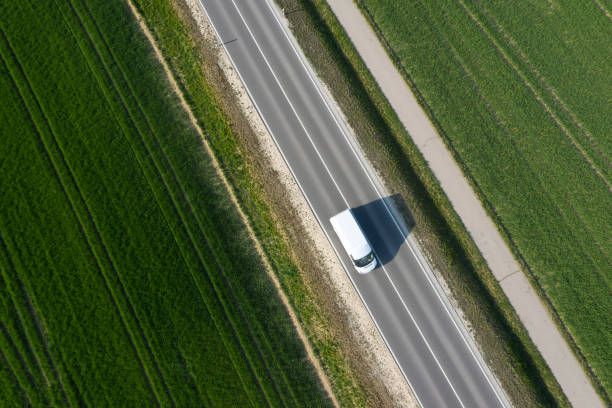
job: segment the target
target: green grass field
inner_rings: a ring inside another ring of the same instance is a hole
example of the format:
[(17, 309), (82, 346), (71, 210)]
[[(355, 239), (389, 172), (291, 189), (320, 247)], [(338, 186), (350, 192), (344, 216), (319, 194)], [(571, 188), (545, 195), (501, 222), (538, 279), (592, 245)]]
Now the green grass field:
[(534, 1), (504, 3), (487, 0), (386, 1), (378, 0), (360, 0), (361, 4), (381, 31), (406, 75), (421, 95), (437, 125), (505, 235), (560, 319), (577, 352), (585, 357), (592, 375), (608, 396), (612, 393), (612, 208), (612, 137), (612, 88), (609, 83), (612, 73), (612, 27), (609, 10), (602, 2)]
[[(3, 142), (0, 149), (0, 369), (1, 406), (325, 406), (329, 404), (249, 236), (178, 101), (167, 84), (161, 68), (123, 1), (44, 1), (0, 4), (0, 132)], [(224, 128), (212, 104), (208, 115), (210, 128)]]

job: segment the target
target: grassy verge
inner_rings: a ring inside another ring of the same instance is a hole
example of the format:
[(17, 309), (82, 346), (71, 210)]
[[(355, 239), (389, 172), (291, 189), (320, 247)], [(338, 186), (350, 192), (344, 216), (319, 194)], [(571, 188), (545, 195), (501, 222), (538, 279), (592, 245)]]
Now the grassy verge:
[(423, 103), (506, 239), (549, 307), (557, 323), (601, 394), (609, 402), (612, 373), (612, 322), (610, 318), (612, 279), (610, 264), (612, 249), (609, 232), (610, 216), (610, 138), (605, 128), (609, 126), (611, 91), (603, 85), (609, 77), (604, 66), (608, 57), (610, 27), (605, 15), (595, 4), (578, 8), (572, 2), (562, 2), (550, 6), (529, 4), (510, 8), (487, 1), (433, 2), (425, 3), (362, 1), (362, 6), (386, 41), (400, 69), (422, 98)]
[[(125, 2), (119, 1), (45, 1), (30, 4), (2, 4), (0, 28), (0, 131), (3, 135), (0, 160), (1, 209), (0, 218), (0, 354), (3, 405), (10, 406), (151, 406), (330, 406), (246, 229), (192, 126)], [(207, 127), (230, 132), (213, 99), (202, 99)]]
[[(270, 261), (329, 377), (342, 406), (388, 406), (390, 402), (382, 385), (369, 376), (367, 368), (358, 354), (349, 333), (348, 323), (338, 315), (335, 296), (322, 278), (322, 273), (313, 262), (312, 245), (303, 238), (307, 235), (295, 221), (296, 216), (283, 188), (270, 168), (238, 103), (217, 64), (214, 45), (205, 42), (187, 6), (181, 1), (153, 0), (137, 0), (136, 4), (146, 19), (189, 101), (201, 125), (207, 131), (207, 138), (231, 183), (235, 193)], [(208, 100), (213, 97), (219, 104), (215, 108), (227, 115), (231, 128), (216, 125), (208, 119), (211, 114)]]
[(568, 402), (520, 322), (425, 163), (381, 93), (328, 6), (322, 1), (301, 1), (279, 0), (277, 4), (285, 10), (293, 32), (313, 65), (338, 102), (372, 163), (383, 177), (391, 194), (400, 194), (415, 225), (414, 232), (427, 252), (432, 263), (448, 283), (459, 306), (463, 310), (488, 363), (499, 379), (515, 406), (568, 406)]

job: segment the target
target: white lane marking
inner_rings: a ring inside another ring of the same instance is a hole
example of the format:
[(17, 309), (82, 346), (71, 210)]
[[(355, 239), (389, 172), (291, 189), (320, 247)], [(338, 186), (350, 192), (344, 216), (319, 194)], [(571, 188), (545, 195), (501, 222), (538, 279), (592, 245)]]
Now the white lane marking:
[[(330, 178), (345, 204), (347, 208), (351, 208), (349, 204), (338, 185), (309, 133), (302, 121), (276, 74), (252, 32), (250, 27), (234, 0), (231, 1), (233, 5), (266, 64), (270, 72), (273, 76), (279, 88), (283, 94), (303, 130)], [(401, 296), (396, 286), (390, 277), (385, 267), (381, 263), (381, 266), (388, 280), (391, 284), (395, 292), (416, 328), (439, 369), (442, 373), (450, 388), (462, 407), (466, 408), (462, 401), (427, 340), (413, 315), (407, 306), (404, 300)], [(343, 264), (347, 272), (346, 266)]]
[[(320, 160), (333, 183), (348, 208), (350, 208), (349, 204), (342, 192), (305, 126), (301, 120), (298, 114), (271, 65), (262, 50), (240, 10), (234, 0), (232, 2), (243, 23), (270, 71), (297, 119)], [(416, 320), (408, 307), (384, 265), (380, 264), (388, 280), (391, 284), (395, 292), (416, 328), (429, 351), (461, 406), (466, 408), (462, 401), (449, 378), (428, 342)], [(389, 211), (389, 214), (397, 227), (396, 222)], [(369, 180), (369, 176), (366, 171), (366, 175)], [(360, 165), (363, 166), (360, 160)], [(303, 63), (300, 58), (300, 62)]]
[[(344, 138), (360, 165), (367, 178), (384, 205), (387, 212), (404, 240), (407, 240), (407, 235), (405, 235), (391, 211), (387, 203), (362, 161), (338, 120), (327, 100), (322, 94), (319, 87), (313, 77), (311, 71), (303, 60), (302, 56), (295, 47), (284, 26), (278, 17), (269, 0), (264, 0), (293, 50), (313, 85), (326, 107)], [(428, 273), (426, 273), (425, 267), (408, 241), (408, 246), (433, 290), (442, 304), (449, 318), (459, 333), (464, 342), (499, 401), (502, 406), (506, 405), (491, 382), (490, 375), (488, 375), (465, 336), (464, 332), (459, 328), (457, 322), (452, 316), (447, 304), (443, 300), (440, 294)]]
[[(345, 203), (346, 206), (350, 208), (350, 206), (332, 175), (329, 169), (296, 111), (275, 73), (261, 49), (244, 17), (233, 0), (231, 1), (238, 13), (260, 53), (291, 108), (294, 114), (308, 138), (316, 153), (337, 190)], [(393, 281), (390, 277), (384, 265), (381, 265), (387, 278), (393, 287), (395, 292), (419, 333), (424, 342), (457, 399), (463, 408), (465, 407), (440, 363), (413, 316)], [(315, 211), (313, 212), (336, 253), (353, 284), (381, 335), (385, 341), (387, 346), (403, 374), (413, 391), (417, 400), (421, 403), (411, 383), (403, 369), (399, 363), (393, 351), (390, 347), (383, 333), (378, 325), (362, 295), (357, 287), (346, 266), (342, 260), (337, 250), (331, 241), (329, 235)], [(277, 141), (264, 118), (252, 95), (225, 45), (222, 42), (222, 45), (240, 77), (250, 97), (260, 114), (273, 139), (294, 177), (297, 183), (310, 206), (314, 210), (312, 205), (289, 163), (282, 151)], [(353, 147), (347, 139), (345, 134), (325, 99), (321, 96), (320, 91), (312, 79), (307, 69), (306, 70), (307, 74), (321, 97), (337, 125), (363, 170), (372, 185), (378, 196), (382, 199), (382, 197), (376, 186), (373, 182), (369, 174), (365, 169), (363, 164)], [(388, 213), (404, 239), (406, 238), (390, 210), (386, 202), (382, 200)], [(202, 7), (221, 42), (222, 40), (220, 35), (209, 16), (200, 0)], [(408, 245), (417, 261), (423, 270), (424, 267), (412, 248)], [(289, 41), (291, 46), (298, 56), (300, 62), (304, 67), (304, 63), (295, 49), (291, 41)], [(434, 291), (445, 308), (448, 314), (449, 313), (441, 299), (434, 287)], [(284, 29), (277, 20), (285, 36), (288, 36)], [(457, 329), (459, 328), (451, 317), (451, 320)], [(433, 289), (432, 283), (426, 273), (426, 276)], [(473, 355), (472, 349), (468, 347), (470, 351)], [(276, 15), (273, 13), (274, 18), (277, 19)], [(478, 366), (480, 365), (477, 359)], [(460, 334), (463, 338), (461, 331)]]
[[(223, 46), (227, 55), (235, 69), (241, 80), (249, 97), (259, 113), (262, 120), (289, 169), (293, 177), (316, 218), (327, 239), (348, 276), (353, 286), (356, 290), (362, 302), (384, 341), (385, 345), (391, 354), (402, 374), (407, 381), (418, 403), (422, 407), (423, 405), (407, 375), (400, 363), (396, 355), (391, 347), (368, 305), (353, 278), (342, 258), (340, 253), (335, 246), (328, 232), (313, 206), (305, 191), (281, 148), (265, 118), (262, 114), (251, 92), (238, 69), (228, 50)], [(203, 4), (203, 0), (198, 0), (201, 6), (219, 39), (222, 41), (221, 37), (212, 20), (206, 10)]]

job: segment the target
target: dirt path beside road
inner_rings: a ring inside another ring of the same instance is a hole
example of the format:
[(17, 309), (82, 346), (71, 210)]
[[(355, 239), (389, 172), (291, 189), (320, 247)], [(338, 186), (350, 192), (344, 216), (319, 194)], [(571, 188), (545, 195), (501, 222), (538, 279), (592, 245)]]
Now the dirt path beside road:
[(373, 31), (352, 0), (328, 0), (328, 3), (404, 126), (411, 136), (485, 259), (504, 292), (516, 311), (526, 329), (571, 403), (574, 407), (600, 407), (604, 406), (580, 365), (549, 315), (547, 310), (521, 270), (517, 262), (456, 163), (407, 84), (397, 70)]

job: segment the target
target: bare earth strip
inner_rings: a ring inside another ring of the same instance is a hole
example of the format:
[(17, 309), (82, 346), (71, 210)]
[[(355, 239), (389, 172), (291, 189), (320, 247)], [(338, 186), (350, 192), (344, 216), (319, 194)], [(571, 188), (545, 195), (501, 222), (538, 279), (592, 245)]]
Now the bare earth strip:
[[(178, 206), (178, 202), (188, 202), (190, 210), (190, 214), (197, 222), (202, 236), (204, 231), (194, 214), (193, 208), (181, 186), (176, 175), (159, 143), (158, 139), (142, 107), (133, 93), (125, 74), (120, 68), (102, 34), (96, 25), (96, 32), (101, 37), (104, 44), (104, 54), (108, 55), (114, 67), (118, 68), (120, 78), (128, 88), (128, 96), (135, 100), (138, 109), (145, 121), (148, 132), (153, 136), (155, 146), (162, 152), (163, 166), (171, 170), (174, 184), (179, 187), (183, 199), (177, 199), (171, 190), (166, 179), (160, 170), (160, 166), (154, 158), (142, 134), (130, 113), (124, 96), (110, 71), (111, 67), (106, 64), (100, 50), (95, 45), (90, 33), (86, 29), (76, 10), (72, 8), (81, 25), (82, 29), (88, 37), (89, 43), (104, 70), (104, 74), (111, 84), (116, 95), (117, 95), (123, 109), (127, 115), (137, 134), (138, 140), (144, 148), (157, 176), (163, 184), (164, 191), (171, 200), (174, 214), (181, 222), (182, 229), (189, 237), (192, 250), (197, 254), (201, 266), (206, 272), (210, 280), (210, 275), (201, 252), (197, 248), (191, 231), (187, 226), (185, 216)], [(106, 257), (111, 264), (130, 309), (136, 319), (139, 331), (145, 342), (145, 346), (157, 371), (165, 391), (169, 398), (172, 405), (176, 405), (167, 386), (162, 373), (134, 310), (129, 302), (129, 298), (109, 255), (105, 249)], [(252, 364), (251, 359), (245, 349), (236, 330), (230, 322), (229, 324), (234, 338), (240, 346), (242, 354), (247, 362), (253, 376), (257, 382), (262, 395), (267, 396)], [(216, 301), (227, 314), (219, 295), (215, 289)], [(204, 302), (206, 297), (200, 287), (196, 284)], [(156, 197), (157, 203), (163, 213), (158, 197)], [(128, 137), (124, 134), (131, 147), (132, 143)], [(87, 8), (88, 16), (93, 20), (91, 14)], [(135, 157), (140, 156), (134, 151)], [(175, 236), (178, 246), (180, 244)], [(210, 286), (215, 287), (210, 281)], [(155, 191), (152, 185), (151, 190)]]
[(597, 6), (606, 16), (611, 22), (612, 20), (612, 16), (610, 12), (597, 0), (593, 0), (594, 2)]
[[(178, 208), (178, 202), (185, 202), (188, 206), (188, 215), (195, 221), (209, 251), (215, 259), (215, 266), (224, 278), (227, 288), (231, 289), (220, 262), (216, 259), (216, 255), (206, 238), (204, 229), (194, 210), (191, 202), (179, 181), (176, 173), (159, 141), (158, 136), (143, 108), (134, 94), (131, 88), (128, 80), (125, 74), (121, 69), (103, 35), (97, 26), (87, 6), (83, 4), (89, 16), (93, 23), (98, 35), (104, 44), (106, 53), (118, 69), (121, 79), (129, 88), (128, 93), (136, 103), (138, 109), (145, 122), (148, 131), (153, 137), (154, 145), (161, 153), (162, 164), (158, 164), (154, 158), (143, 137), (141, 132), (139, 132), (141, 141), (152, 161), (156, 170), (158, 176), (163, 182), (166, 193), (172, 199), (176, 216), (180, 218), (184, 228), (190, 238), (193, 249), (198, 255), (202, 263), (202, 267), (209, 273), (208, 269), (204, 267), (205, 262), (203, 256), (195, 244), (198, 238), (193, 236), (191, 230), (187, 226), (186, 214)], [(256, 341), (250, 329), (246, 318), (241, 314), (242, 323), (247, 327), (248, 333), (263, 365), (266, 370), (277, 395), (280, 400), (280, 394), (278, 388), (273, 379), (269, 374), (269, 369)], [(161, 167), (169, 169), (171, 178), (170, 182), (178, 188), (180, 196), (178, 198), (170, 192), (169, 183), (160, 170)], [(232, 327), (233, 333), (238, 343), (241, 344), (243, 354), (250, 364), (251, 358), (242, 344), (236, 330)], [(107, 68), (107, 74), (115, 86), (116, 93), (119, 93), (118, 87)], [(216, 289), (217, 296), (217, 302), (222, 305), (221, 296)], [(263, 394), (266, 395), (264, 388), (260, 383), (260, 388)], [(160, 371), (159, 374), (165, 387), (165, 382)], [(93, 41), (90, 39), (92, 47), (96, 48)], [(101, 58), (101, 53), (97, 49), (96, 53)], [(230, 315), (223, 305), (226, 315)], [(216, 288), (211, 279), (211, 286)], [(255, 372), (252, 364), (250, 369)], [(99, 61), (104, 64), (102, 59)], [(143, 332), (142, 336), (146, 339)], [(109, 256), (109, 262), (112, 262)], [(234, 302), (238, 308), (237, 302)], [(124, 106), (126, 110), (128, 106)], [(154, 362), (157, 367), (157, 362)]]
[(338, 401), (332, 391), (331, 386), (327, 377), (324, 373), (296, 316), (290, 306), (290, 304), (270, 266), (266, 257), (249, 224), (246, 216), (242, 210), (235, 195), (229, 183), (222, 172), (213, 152), (208, 142), (204, 133), (197, 123), (197, 121), (178, 86), (178, 85), (158, 48), (152, 35), (139, 13), (130, 0), (127, 1), (140, 26), (144, 33), (151, 44), (160, 63), (164, 69), (173, 89), (179, 98), (181, 103), (188, 115), (191, 123), (200, 136), (218, 174), (245, 224), (265, 265), (268, 276), (272, 279), (282, 301), (289, 313), (291, 319), (306, 349), (308, 357), (315, 368), (323, 385), (335, 407), (339, 407)]
[(398, 72), (370, 26), (351, 0), (327, 0), (330, 6), (398, 116), (426, 160), (457, 213), (463, 222), (534, 342), (570, 401), (575, 407), (604, 407), (602, 402), (537, 295), (517, 263), (509, 249), (448, 150), (403, 78)]

